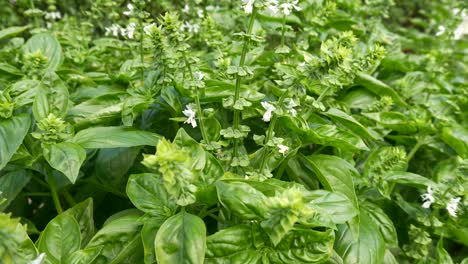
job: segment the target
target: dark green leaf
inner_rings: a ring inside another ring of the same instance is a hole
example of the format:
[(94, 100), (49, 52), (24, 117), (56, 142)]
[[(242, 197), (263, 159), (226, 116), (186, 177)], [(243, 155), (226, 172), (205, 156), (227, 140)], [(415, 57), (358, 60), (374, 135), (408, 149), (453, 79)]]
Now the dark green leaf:
[(86, 264), (93, 263), (93, 262), (98, 256), (101, 252), (103, 247), (102, 246), (98, 246), (96, 247), (92, 247), (81, 250), (76, 251), (67, 258), (63, 263), (70, 264)]
[(401, 106), (407, 106), (406, 102), (402, 100), (395, 90), (391, 87), (377, 79), (367, 74), (363, 73), (359, 73), (356, 79), (356, 83), (361, 85), (368, 89), (375, 94), (379, 96), (383, 96), (384, 95), (392, 97), (395, 103), (396, 103)]
[(6, 198), (6, 202), (0, 203), (0, 211), (2, 211), (8, 207), (8, 206), (15, 198), (26, 185), (27, 185), (31, 178), (31, 174), (24, 170), (20, 170), (16, 171), (12, 171), (0, 177), (0, 201)]
[(122, 127), (92, 127), (79, 131), (71, 141), (80, 145), (84, 148), (92, 149), (95, 148), (105, 148), (128, 147), (146, 145), (156, 146), (161, 137), (157, 134), (132, 128)]
[(468, 129), (465, 127), (453, 124), (452, 126), (443, 128), (441, 136), (442, 140), (455, 150), (460, 156), (464, 158), (468, 158)]
[(65, 211), (64, 213), (73, 217), (77, 222), (79, 224), (81, 236), (81, 241), (82, 247), (86, 245), (90, 240), (93, 236), (95, 231), (93, 215), (93, 202), (92, 198), (89, 198), (84, 201), (75, 205), (71, 208)]

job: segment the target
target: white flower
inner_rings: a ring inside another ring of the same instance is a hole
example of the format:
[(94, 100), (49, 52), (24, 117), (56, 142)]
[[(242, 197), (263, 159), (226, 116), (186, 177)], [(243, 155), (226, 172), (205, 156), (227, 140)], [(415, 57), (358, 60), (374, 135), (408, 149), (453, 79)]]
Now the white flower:
[(190, 22), (186, 21), (181, 27), (181, 29), (185, 31), (185, 30), (191, 33), (198, 33), (199, 29), (200, 28), (198, 24), (191, 24)]
[(45, 15), (45, 19), (50, 20), (56, 20), (61, 19), (61, 13), (57, 11), (58, 12), (46, 12)]
[(197, 15), (199, 18), (203, 18), (204, 17), (204, 13), (203, 9), (198, 9), (197, 11)]
[(266, 111), (263, 116), (263, 118), (262, 118), (264, 122), (268, 122), (270, 121), (272, 116), (272, 112), (276, 110), (276, 108), (272, 105), (267, 102), (261, 102), (261, 103), (263, 107)]
[(296, 11), (300, 11), (301, 9), (298, 5), (297, 7), (298, 1), (299, 0), (294, 0), (292, 1), (280, 4), (279, 7), (281, 10), (282, 8), (282, 13), (287, 16), (288, 14), (289, 16), (294, 8)]
[(145, 26), (144, 26), (143, 30), (145, 34), (150, 35), (153, 28), (157, 26), (156, 25), (155, 23), (150, 23), (152, 24), (149, 24)]
[(435, 198), (433, 196), (433, 191), (431, 187), (428, 187), (427, 189), (427, 193), (421, 195), (421, 199), (422, 198), (424, 203), (423, 203), (422, 207), (424, 208), (428, 208), (432, 205), (431, 204), (435, 202)]
[(291, 98), (289, 102), (287, 106), (286, 104), (286, 107), (293, 117), (296, 117), (297, 113), (297, 111), (293, 108), (297, 106), (299, 106), (294, 102), (293, 98), (292, 100)]
[(194, 73), (194, 78), (201, 81), (202, 79), (203, 81), (204, 76), (205, 76), (203, 72), (198, 71)]
[(289, 147), (281, 144), (278, 144), (277, 146), (279, 149), (279, 153), (280, 153), (284, 156), (286, 155), (289, 150)]
[(122, 30), (122, 34), (123, 36), (127, 36), (129, 39), (133, 39), (134, 37), (134, 35), (136, 27), (136, 23), (132, 23), (134, 22), (130, 23), (127, 27), (127, 28)]
[(269, 9), (272, 13), (276, 14), (277, 13), (279, 9), (278, 8), (278, 1), (276, 0), (267, 0), (266, 5), (268, 10)]
[(41, 263), (43, 260), (45, 256), (45, 253), (41, 253), (36, 259), (32, 260), (29, 264), (41, 264)]
[(111, 27), (109, 27), (105, 28), (106, 33), (104, 34), (109, 35), (111, 32), (112, 34), (112, 35), (117, 37), (119, 34), (120, 29), (121, 31), (121, 27), (119, 25), (113, 24), (112, 23)]
[(438, 36), (442, 35), (445, 31), (447, 29), (443, 26), (441, 24), (438, 28), (438, 33), (437, 31), (435, 35)]
[(465, 16), (463, 19), (462, 23), (455, 29), (454, 34), (454, 39), (457, 40), (461, 39), (463, 36), (468, 34), (468, 16)]
[(132, 4), (129, 4), (127, 5), (128, 11), (123, 12), (123, 14), (127, 16), (131, 16), (133, 13), (134, 8)]
[(246, 174), (244, 177), (245, 180), (248, 180), (249, 178), (248, 174), (247, 176)]
[(247, 14), (251, 14), (253, 10), (253, 5), (255, 0), (242, 0), (243, 2), (243, 6), (244, 4), (243, 8), (245, 13)]
[(446, 209), (451, 216), (453, 217), (457, 217), (457, 212), (456, 212), (458, 209), (458, 203), (460, 202), (461, 198), (459, 197), (455, 198), (451, 198), (450, 202), (447, 204)]
[(181, 11), (184, 13), (188, 13), (190, 10), (189, 4), (188, 6), (187, 3)]
[(192, 109), (193, 105), (192, 104), (188, 104), (187, 106), (186, 104), (186, 108), (183, 112), (183, 113), (187, 118), (187, 120), (183, 123), (189, 123), (191, 124), (193, 128), (197, 127), (196, 116), (196, 112)]

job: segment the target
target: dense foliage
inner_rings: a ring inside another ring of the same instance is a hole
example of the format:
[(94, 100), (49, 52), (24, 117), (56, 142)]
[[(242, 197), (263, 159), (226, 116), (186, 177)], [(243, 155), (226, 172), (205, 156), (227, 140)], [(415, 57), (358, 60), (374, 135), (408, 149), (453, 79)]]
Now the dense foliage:
[(467, 7), (464, 1), (398, 0), (228, 0), (146, 1), (0, 0), (0, 28), (0, 263), (43, 263), (327, 263), (468, 263), (468, 83), (468, 41), (461, 23)]

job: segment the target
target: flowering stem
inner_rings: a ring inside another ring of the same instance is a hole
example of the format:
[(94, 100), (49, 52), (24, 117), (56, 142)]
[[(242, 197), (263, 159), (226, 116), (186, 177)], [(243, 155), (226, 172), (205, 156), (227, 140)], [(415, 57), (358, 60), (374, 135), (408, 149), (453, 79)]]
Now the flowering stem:
[[(39, 24), (36, 14), (33, 14), (33, 18), (34, 24), (36, 28), (39, 28)], [(29, 0), (30, 7), (31, 9), (35, 9), (34, 0)]]
[(144, 84), (144, 71), (143, 67), (144, 63), (143, 43), (144, 35), (143, 22), (141, 18), (139, 19), (140, 35), (140, 42), (139, 40), (140, 47), (139, 45), (140, 53), (140, 60), (141, 64), (140, 67), (141, 79)]
[(285, 29), (286, 17), (287, 16), (283, 15), (282, 24), (281, 40), (281, 47), (284, 47), (284, 39)]
[[(199, 89), (197, 88), (195, 92), (195, 101), (197, 109), (198, 115), (198, 119), (202, 136), (202, 137), (206, 144), (210, 143), (209, 142), (207, 134), (205, 128), (203, 118), (203, 114), (199, 97)], [(186, 65), (189, 71), (190, 77), (193, 83), (194, 80), (193, 75), (193, 73), (190, 64), (186, 56), (185, 52), (182, 52), (183, 57)]]
[[(276, 121), (277, 119), (277, 114), (273, 113), (273, 116), (269, 125), (266, 138), (265, 139), (265, 151), (263, 154), (261, 163), (260, 168), (260, 172), (262, 172), (266, 164), (267, 156), (269, 147), (268, 146), (268, 142), (272, 139)], [(278, 106), (281, 106), (286, 96), (287, 92), (286, 90), (282, 95), (278, 101)]]
[(316, 101), (316, 103), (322, 102), (321, 101), (325, 96), (327, 94), (331, 87), (329, 86), (321, 93)]
[(61, 206), (58, 194), (55, 183), (55, 179), (52, 172), (49, 172), (47, 176), (48, 182), (50, 187), (51, 193), (56, 210), (58, 214), (62, 213), (63, 211), (62, 207)]
[(419, 141), (418, 141), (415, 146), (414, 146), (410, 152), (407, 157), (407, 161), (409, 162), (413, 157), (418, 150), (422, 145), (423, 143)]
[[(245, 63), (245, 60), (248, 48), (250, 41), (249, 39), (245, 39), (247, 37), (244, 37), (244, 39), (243, 47), (239, 63), (239, 68), (243, 67)], [(234, 106), (240, 98), (240, 93), (241, 77), (237, 72), (236, 75), (236, 83), (235, 87)], [(256, 13), (256, 8), (254, 7), (251, 14), (249, 22), (248, 29), (246, 34), (249, 35), (253, 32), (252, 31), (255, 19)], [(235, 109), (234, 112), (233, 125), (234, 129), (239, 129), (240, 121), (240, 111)], [(238, 157), (239, 140), (235, 139), (234, 141), (233, 158)]]

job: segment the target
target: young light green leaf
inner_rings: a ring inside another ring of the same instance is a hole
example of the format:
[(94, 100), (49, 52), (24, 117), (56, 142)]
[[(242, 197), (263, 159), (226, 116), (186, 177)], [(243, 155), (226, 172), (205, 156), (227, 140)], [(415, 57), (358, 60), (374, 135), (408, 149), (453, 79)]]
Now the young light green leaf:
[(78, 224), (74, 218), (67, 214), (60, 214), (49, 223), (41, 234), (37, 243), (38, 251), (46, 253), (47, 259), (52, 263), (64, 263), (65, 261), (71, 254), (80, 249), (81, 242), (80, 237), (80, 229)]
[(31, 121), (28, 114), (21, 114), (6, 120), (0, 121), (0, 170), (4, 168), (21, 144), (29, 129)]
[(90, 149), (99, 148), (133, 147), (134, 146), (148, 145), (153, 146), (157, 145), (161, 137), (157, 134), (132, 128), (122, 127), (92, 127), (79, 131), (71, 141), (82, 146), (84, 148)]
[(307, 203), (307, 205), (315, 210), (319, 210), (327, 214), (335, 224), (344, 224), (358, 214), (357, 210), (351, 201), (348, 197), (340, 193), (334, 192), (330, 192), (323, 190), (314, 190), (306, 194), (304, 198)]
[(420, 188), (432, 187), (436, 186), (436, 183), (429, 179), (420, 175), (408, 172), (394, 171), (393, 171), (386, 174), (384, 179), (389, 182), (393, 182), (401, 184), (415, 187)]
[(23, 26), (21, 27), (17, 26), (13, 26), (15, 27), (10, 27), (0, 30), (0, 40), (6, 38), (8, 38), (14, 36), (23, 32), (31, 26)]
[(356, 134), (370, 139), (376, 139), (376, 136), (372, 134), (360, 123), (354, 118), (346, 113), (339, 110), (335, 108), (330, 108), (327, 112), (323, 113), (328, 116), (336, 122), (337, 122), (341, 124)]
[(82, 164), (86, 158), (86, 152), (84, 148), (77, 144), (68, 142), (63, 142), (49, 145), (44, 149), (44, 156), (49, 164), (55, 169), (61, 172), (74, 184), (77, 178)]
[(203, 220), (197, 216), (184, 212), (182, 212), (173, 216), (165, 221), (158, 231), (155, 240), (155, 248), (157, 261), (161, 264), (184, 263), (203, 264), (205, 255), (206, 243), (206, 228)]
[(465, 127), (454, 124), (452, 126), (448, 127), (448, 126), (443, 128), (441, 136), (442, 140), (446, 143), (457, 152), (460, 156), (464, 158), (468, 158), (468, 129)]

